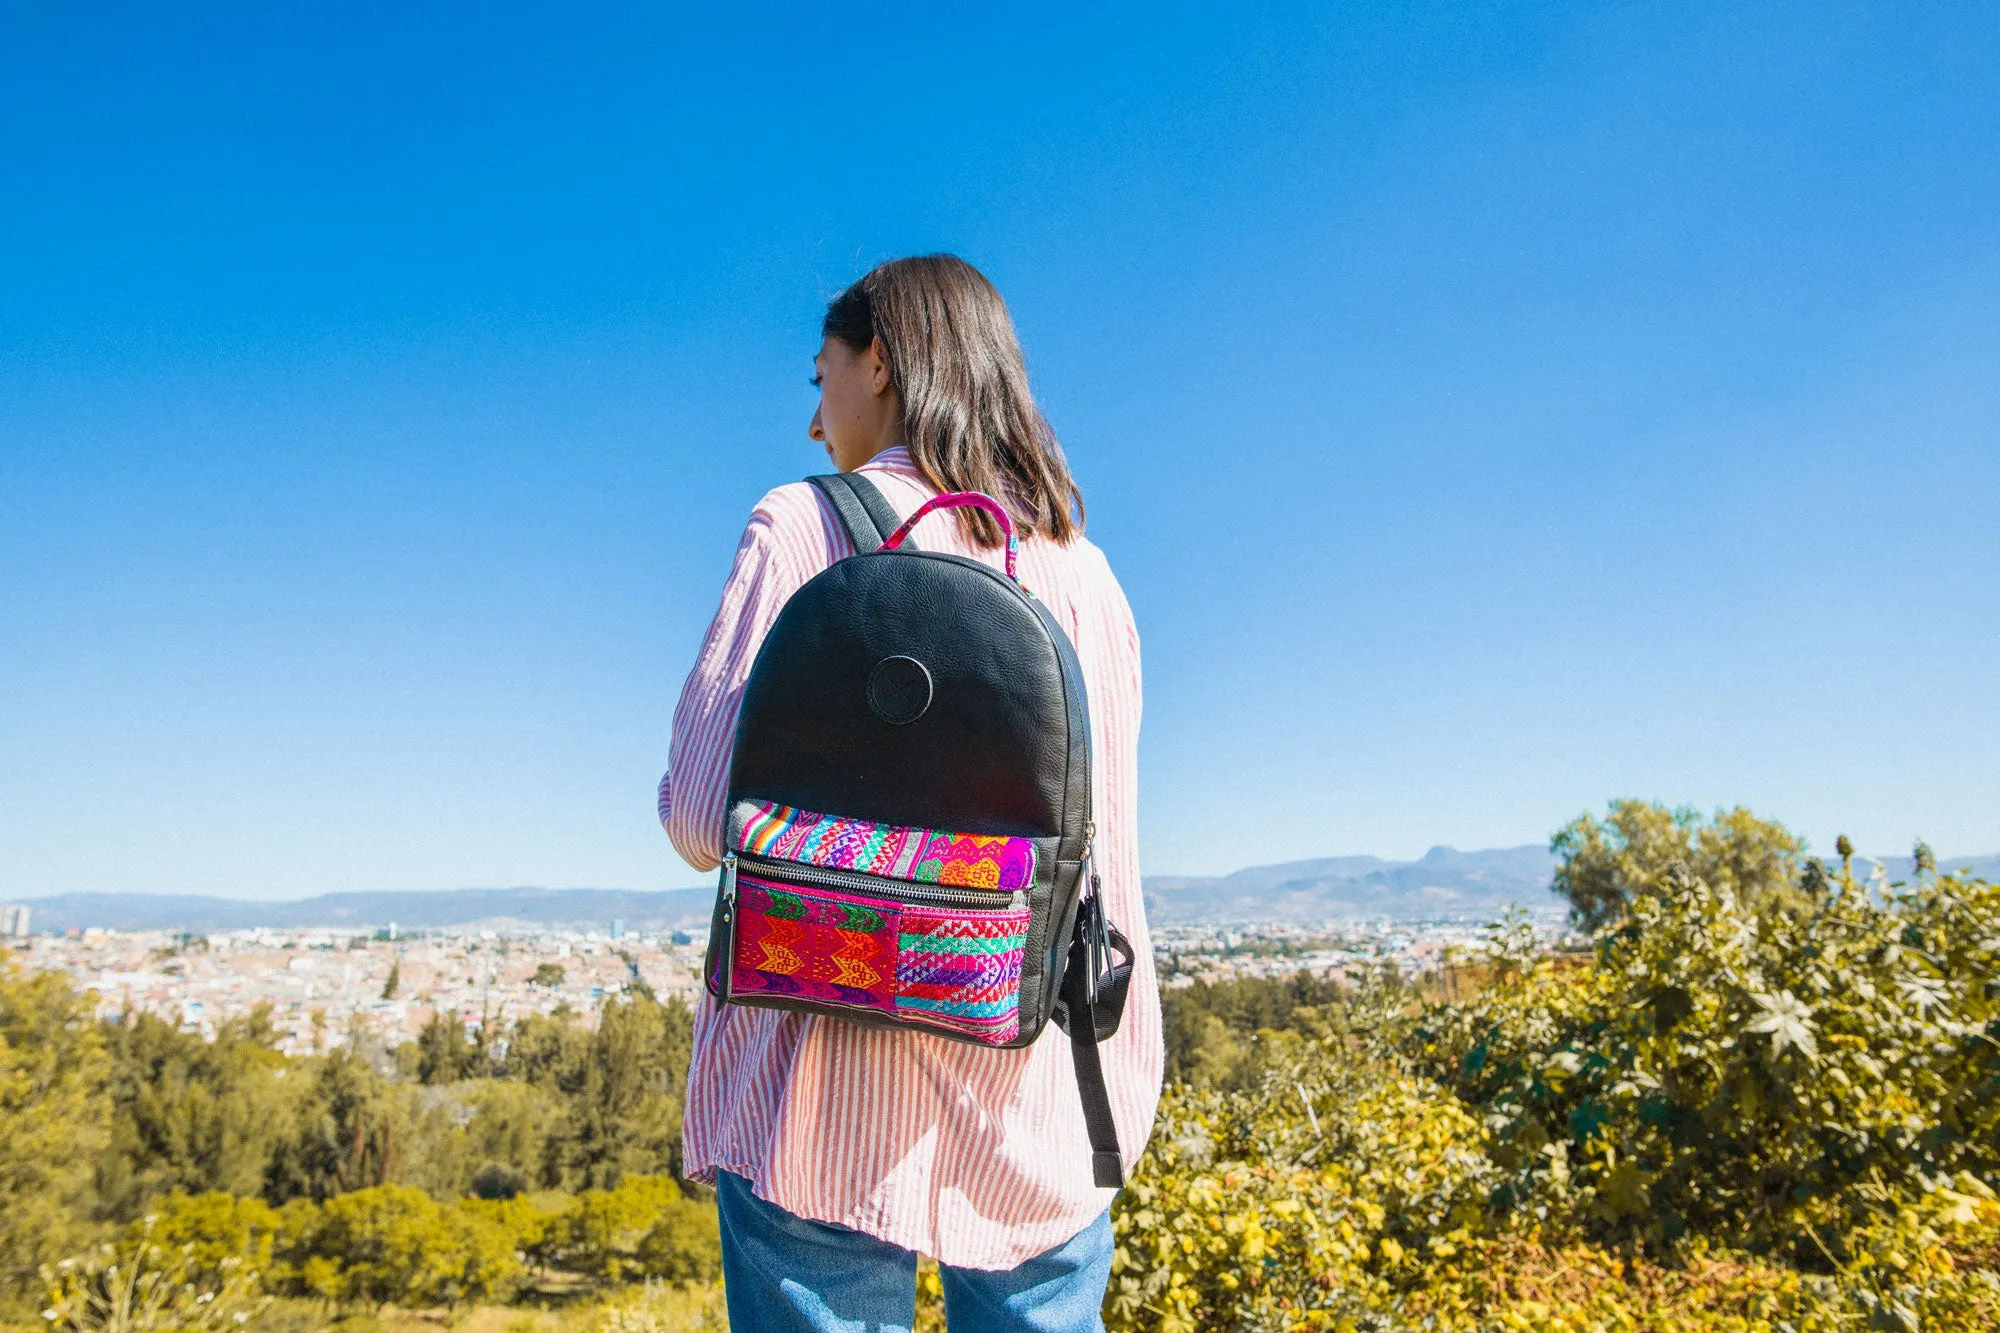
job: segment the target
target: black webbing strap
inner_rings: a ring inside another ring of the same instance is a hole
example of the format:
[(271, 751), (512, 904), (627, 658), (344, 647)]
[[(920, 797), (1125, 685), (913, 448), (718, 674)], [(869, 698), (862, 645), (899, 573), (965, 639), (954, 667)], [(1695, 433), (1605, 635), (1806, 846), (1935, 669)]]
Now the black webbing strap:
[[(859, 554), (873, 553), (900, 526), (901, 520), (869, 478), (853, 473), (839, 473), (807, 477), (807, 481), (825, 496), (836, 512)], [(905, 539), (903, 549), (915, 549), (915, 542)]]
[[(1093, 876), (1093, 893), (1079, 904), (1056, 1015), (1059, 1025), (1068, 1032), (1090, 1149), (1094, 1184), (1101, 1188), (1117, 1188), (1123, 1185), (1122, 1165), (1115, 1124), (1097, 1045), (1115, 1032), (1122, 1016), (1132, 965), (1131, 944), (1104, 919)], [(1106, 969), (1101, 966), (1114, 948), (1124, 954), (1124, 964)]]

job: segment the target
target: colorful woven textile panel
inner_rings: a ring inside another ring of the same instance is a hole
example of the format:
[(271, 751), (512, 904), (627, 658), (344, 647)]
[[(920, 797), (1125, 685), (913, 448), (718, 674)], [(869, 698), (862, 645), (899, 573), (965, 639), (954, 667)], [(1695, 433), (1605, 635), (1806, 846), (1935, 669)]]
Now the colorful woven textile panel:
[(785, 998), (842, 1008), (874, 1010), (910, 1023), (947, 1028), (989, 1044), (1004, 1044), (1019, 1035), (1019, 996), (1029, 912), (1025, 909), (993, 912), (905, 904), (792, 886), (742, 874), (739, 879), (731, 987), (737, 994)]
[(1019, 1035), (1019, 994), (1029, 912), (978, 912), (905, 906), (901, 914), (896, 975), (896, 1008), (902, 1016), (951, 1028), (990, 1044), (1004, 1044)]
[(894, 1013), (900, 912), (896, 904), (814, 890), (810, 893), (744, 876), (740, 880), (732, 984), (737, 992), (782, 995), (821, 1003)]
[(738, 850), (761, 857), (920, 882), (1008, 891), (1031, 887), (1037, 862), (1034, 844), (1030, 838), (965, 834), (885, 825), (849, 817), (818, 814), (768, 802), (755, 802), (743, 825)]

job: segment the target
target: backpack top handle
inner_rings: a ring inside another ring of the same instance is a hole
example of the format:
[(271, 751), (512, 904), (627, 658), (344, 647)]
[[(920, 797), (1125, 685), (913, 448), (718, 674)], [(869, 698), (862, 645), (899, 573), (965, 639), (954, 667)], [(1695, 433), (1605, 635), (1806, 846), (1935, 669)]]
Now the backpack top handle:
[(979, 491), (942, 493), (928, 500), (884, 541), (879, 548), (880, 553), (892, 552), (903, 544), (916, 524), (934, 511), (965, 507), (979, 507), (997, 520), (1006, 536), (1005, 571), (1008, 578), (1020, 587), (1017, 570), (1018, 540), (1011, 517), (1003, 506), (990, 496)]

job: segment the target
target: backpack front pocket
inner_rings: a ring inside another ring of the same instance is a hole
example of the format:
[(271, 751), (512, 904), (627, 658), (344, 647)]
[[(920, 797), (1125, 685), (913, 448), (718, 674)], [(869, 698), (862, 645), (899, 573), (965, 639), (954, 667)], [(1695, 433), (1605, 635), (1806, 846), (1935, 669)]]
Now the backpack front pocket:
[(739, 871), (733, 937), (728, 944), (731, 998), (866, 1012), (904, 1023), (945, 1029), (985, 1044), (1002, 1045), (1019, 1035), (1019, 995), (1029, 914), (1026, 908), (993, 911), (877, 899), (786, 883)]

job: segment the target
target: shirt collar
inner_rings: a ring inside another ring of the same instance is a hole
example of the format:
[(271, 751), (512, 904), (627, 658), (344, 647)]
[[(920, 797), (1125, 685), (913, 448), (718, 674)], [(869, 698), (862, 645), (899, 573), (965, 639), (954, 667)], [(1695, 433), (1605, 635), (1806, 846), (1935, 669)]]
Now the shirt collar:
[(879, 453), (858, 468), (858, 472), (880, 471), (888, 473), (915, 477), (920, 475), (909, 453), (907, 446), (894, 446)]

